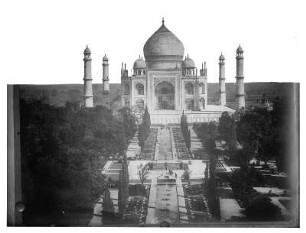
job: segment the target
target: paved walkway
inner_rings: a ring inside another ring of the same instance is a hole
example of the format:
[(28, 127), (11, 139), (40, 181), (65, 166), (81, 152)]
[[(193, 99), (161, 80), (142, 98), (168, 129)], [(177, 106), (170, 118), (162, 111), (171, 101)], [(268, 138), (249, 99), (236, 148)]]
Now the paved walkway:
[[(199, 160), (189, 160), (189, 155), (187, 160), (182, 160), (178, 161), (176, 147), (175, 136), (172, 127), (157, 128), (157, 140), (155, 150), (153, 150), (155, 161), (149, 160), (141, 160), (129, 161), (129, 167), (128, 165), (130, 183), (140, 183), (138, 171), (147, 165), (147, 163), (153, 163), (155, 168), (149, 171), (146, 182), (151, 184), (148, 207), (148, 213), (146, 219), (146, 224), (159, 224), (164, 221), (166, 221), (172, 224), (185, 223), (189, 223), (181, 178), (185, 171), (179, 166), (180, 161), (185, 164), (187, 164), (191, 172), (190, 179), (202, 180), (204, 177), (204, 173), (206, 166), (205, 161)], [(102, 224), (101, 217), (101, 213), (102, 207), (101, 203), (97, 203), (95, 207), (93, 219), (89, 225), (92, 226), (98, 226)], [(118, 196), (116, 196), (114, 206), (118, 206)], [(172, 175), (168, 172), (170, 167), (172, 171)], [(165, 169), (165, 164), (168, 164), (168, 170)]]
[[(89, 223), (88, 224), (89, 227), (94, 227), (103, 226), (103, 217), (102, 219), (103, 203), (104, 199), (101, 195), (99, 199), (96, 203), (95, 203), (93, 212), (93, 216)], [(110, 194), (110, 197), (113, 203), (114, 207), (114, 212), (115, 214), (119, 213), (118, 204), (118, 190), (112, 189), (109, 190)]]
[(168, 172), (163, 171), (161, 175), (152, 179), (150, 193), (149, 201), (148, 212), (146, 220), (146, 224), (159, 224), (166, 221), (172, 224), (184, 223), (188, 223), (188, 219), (187, 212), (185, 204), (184, 193), (181, 181), (181, 174), (176, 179), (174, 175), (171, 176)]
[(167, 184), (158, 184), (157, 188), (156, 207), (156, 211), (155, 215), (156, 215), (159, 222), (159, 223), (163, 221), (167, 221), (173, 224), (174, 223), (179, 223), (179, 217), (178, 206), (177, 193), (176, 184), (171, 184), (165, 183)]
[(171, 137), (171, 133), (172, 133), (169, 128), (159, 128), (158, 131), (157, 139), (155, 156), (155, 160), (172, 160), (173, 158)]
[(103, 202), (103, 197), (100, 197), (98, 201), (95, 205), (94, 207), (93, 216), (88, 225), (88, 226), (93, 227), (101, 226), (103, 225), (102, 222), (102, 218)]
[(203, 146), (200, 139), (198, 137), (193, 128), (194, 127), (189, 127), (191, 136), (191, 148), (192, 157), (195, 158), (199, 159), (208, 160), (209, 158), (209, 156), (207, 155)]

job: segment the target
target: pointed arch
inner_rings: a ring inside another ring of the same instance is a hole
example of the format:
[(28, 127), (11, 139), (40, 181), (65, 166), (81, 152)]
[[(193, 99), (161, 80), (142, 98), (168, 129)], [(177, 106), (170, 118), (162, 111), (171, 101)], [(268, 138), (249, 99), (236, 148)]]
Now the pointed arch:
[(144, 100), (140, 99), (139, 99), (137, 100), (136, 101), (136, 105), (140, 107), (144, 108)]
[(130, 93), (130, 88), (129, 84), (125, 84), (124, 89), (124, 93), (125, 95), (129, 95)]
[(187, 83), (185, 86), (185, 90), (186, 94), (193, 95), (194, 93), (194, 85), (191, 83)]
[(205, 94), (205, 83), (200, 83), (201, 90), (200, 91), (201, 94)]
[(194, 100), (190, 98), (188, 98), (188, 100), (187, 98), (185, 102), (186, 106), (186, 109), (189, 110), (193, 110), (194, 108)]
[(138, 96), (139, 95), (144, 95), (144, 85), (140, 83), (138, 83), (137, 85), (136, 83), (136, 88)]

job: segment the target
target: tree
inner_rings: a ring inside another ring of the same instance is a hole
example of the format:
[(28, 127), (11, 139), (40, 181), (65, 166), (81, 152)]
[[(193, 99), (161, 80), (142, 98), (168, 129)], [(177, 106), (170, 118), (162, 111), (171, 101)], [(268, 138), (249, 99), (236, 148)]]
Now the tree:
[(150, 116), (147, 107), (146, 107), (143, 115), (141, 124), (139, 125), (138, 132), (139, 145), (141, 148), (143, 147), (148, 136), (150, 131), (150, 124), (151, 126)]
[(255, 199), (251, 204), (251, 205), (247, 207), (244, 211), (244, 213), (250, 221), (278, 221), (282, 220), (281, 210), (279, 207), (272, 203), (270, 198), (266, 197), (262, 197)]
[(215, 153), (214, 148), (215, 150), (215, 140), (217, 140), (219, 136), (218, 129), (216, 122), (212, 122), (206, 123), (207, 122), (199, 124), (194, 124), (193, 127), (194, 130), (200, 140), (201, 140), (202, 144), (204, 147), (207, 154), (214, 153)]
[(236, 147), (236, 143), (237, 139), (236, 134), (236, 124), (235, 117), (227, 112), (223, 112), (219, 120), (219, 124), (218, 128), (220, 136), (220, 138), (224, 140), (227, 144), (229, 147), (230, 151)]
[(186, 134), (186, 141), (185, 139), (186, 143), (186, 147), (190, 150), (191, 146), (191, 134), (189, 129)]
[(183, 133), (184, 131), (185, 133), (186, 129), (188, 129), (187, 117), (184, 113), (184, 110), (181, 117), (181, 129)]
[(186, 146), (190, 151), (191, 143), (191, 139), (190, 130), (188, 128), (187, 116), (186, 116), (183, 111), (181, 118), (181, 129), (186, 145)]
[(209, 154), (210, 158), (215, 156), (216, 152), (215, 154), (216, 151), (215, 150), (216, 147), (215, 140), (211, 138), (205, 141), (205, 146), (204, 144), (207, 153)]
[[(27, 211), (25, 214), (26, 221), (28, 215), (34, 216), (43, 213), (56, 213), (63, 210), (77, 211), (81, 210), (92, 211), (92, 205), (101, 194), (103, 190), (105, 182), (100, 170), (105, 164), (105, 157), (114, 156), (126, 147), (127, 138), (124, 133), (120, 134), (123, 125), (113, 116), (112, 111), (102, 106), (98, 106), (91, 109), (83, 109), (74, 107), (78, 105), (68, 103), (66, 107), (59, 107), (51, 106), (40, 101), (26, 102), (22, 99), (20, 103), (21, 126), (22, 175), (23, 193), (24, 201), (27, 207)], [(27, 220), (25, 223), (31, 224)]]
[(191, 171), (187, 169), (185, 169), (183, 175), (182, 176), (183, 180), (184, 180), (188, 181), (188, 185), (190, 185), (190, 176), (192, 171)]
[(245, 148), (232, 149), (229, 154), (229, 163), (234, 166), (245, 167), (249, 166), (249, 162), (252, 152), (251, 154), (249, 150), (247, 150), (247, 146), (243, 147)]
[(140, 180), (142, 185), (144, 184), (144, 182), (148, 176), (149, 175), (149, 171), (146, 167), (145, 169), (139, 169), (138, 173), (139, 177)]
[(137, 129), (135, 116), (132, 113), (131, 109), (127, 107), (124, 107), (119, 110), (118, 111), (119, 118), (120, 118), (123, 123), (124, 131), (128, 140), (133, 138)]
[[(287, 155), (288, 151), (292, 151), (292, 152), (296, 151), (295, 144), (291, 139), (295, 137), (293, 136), (298, 133), (296, 130), (296, 126), (298, 123), (296, 118), (296, 114), (297, 114), (294, 110), (294, 106), (299, 106), (295, 99), (284, 99), (276, 98), (273, 102), (273, 111), (271, 111), (272, 120), (271, 125), (272, 123), (273, 135), (272, 141), (273, 147), (273, 153), (276, 160), (277, 167), (279, 171), (287, 171), (288, 160)], [(292, 164), (293, 159), (290, 155), (290, 164)]]
[(230, 184), (236, 198), (241, 201), (242, 205), (245, 207), (249, 206), (252, 201), (257, 197), (257, 193), (256, 192), (253, 188), (254, 186), (259, 185), (259, 186), (263, 184), (263, 176), (255, 169), (251, 167), (243, 167), (233, 172), (230, 178)]
[(220, 218), (220, 212), (219, 199), (218, 194), (216, 188), (217, 188), (216, 181), (216, 176), (215, 171), (217, 163), (217, 160), (215, 150), (215, 141), (212, 139), (210, 139), (206, 141), (206, 149), (209, 153), (209, 177), (207, 185), (207, 192), (208, 204), (212, 214), (214, 218)]

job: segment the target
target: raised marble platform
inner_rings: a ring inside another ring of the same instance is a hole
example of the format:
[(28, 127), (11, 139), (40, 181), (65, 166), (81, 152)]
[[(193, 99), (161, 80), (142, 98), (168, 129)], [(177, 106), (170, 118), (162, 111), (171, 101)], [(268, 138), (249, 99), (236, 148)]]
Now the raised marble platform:
[[(188, 117), (187, 118), (188, 123), (207, 122), (214, 121), (218, 121), (224, 111), (225, 112), (233, 113), (236, 111), (233, 109), (225, 106), (217, 105), (207, 105), (205, 109), (200, 111), (198, 111), (184, 110), (184, 114)], [(181, 116), (183, 112), (182, 110), (152, 110), (154, 111), (150, 111), (150, 114), (151, 124), (155, 125), (166, 124), (180, 124), (181, 120)]]

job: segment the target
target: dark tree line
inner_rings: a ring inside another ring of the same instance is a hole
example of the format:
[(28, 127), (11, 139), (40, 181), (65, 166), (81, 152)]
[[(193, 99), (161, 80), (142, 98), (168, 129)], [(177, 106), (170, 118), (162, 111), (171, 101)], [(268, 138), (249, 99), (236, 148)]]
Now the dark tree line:
[[(92, 203), (102, 194), (104, 185), (104, 178), (100, 172), (103, 167), (107, 158), (111, 156), (116, 157), (126, 145), (126, 141), (133, 135), (133, 120), (127, 112), (120, 121), (114, 117), (111, 110), (101, 105), (91, 109), (78, 108), (77, 104), (67, 103), (65, 107), (57, 107), (42, 103), (41, 101), (33, 101), (28, 103), (21, 99), (20, 104), (20, 109), (22, 179), (22, 187), (24, 202), (26, 206), (26, 210), (24, 213), (25, 223), (37, 215), (47, 213), (58, 213), (64, 211), (92, 211)], [(126, 128), (126, 134), (122, 136), (122, 127)]]
[(215, 172), (217, 164), (217, 157), (215, 149), (216, 147), (215, 142), (216, 141), (212, 139), (208, 139), (206, 143), (207, 151), (209, 151), (209, 177), (207, 185), (207, 193), (208, 205), (211, 211), (212, 216), (217, 219), (220, 219), (220, 207), (219, 196), (217, 191), (216, 176), (216, 172)]
[(264, 178), (262, 174), (252, 167), (243, 167), (238, 170), (234, 171), (231, 176), (230, 179), (231, 186), (236, 199), (239, 201), (240, 205), (244, 208), (243, 212), (250, 221), (278, 221), (283, 220), (280, 208), (271, 202), (271, 199), (265, 195), (262, 195), (256, 192), (253, 188), (255, 186), (261, 186), (263, 182)]
[(194, 124), (193, 127), (197, 135), (201, 141), (204, 147), (206, 154), (208, 157), (208, 166), (204, 173), (207, 178), (206, 180), (205, 191), (207, 196), (208, 204), (211, 213), (214, 218), (219, 219), (220, 217), (220, 207), (218, 195), (216, 188), (217, 188), (216, 181), (216, 175), (215, 171), (217, 163), (217, 156), (216, 145), (215, 141), (218, 139), (218, 128), (216, 122), (210, 122), (208, 123)]
[(124, 108), (119, 109), (118, 113), (120, 121), (122, 121), (125, 135), (126, 138), (129, 139), (133, 138), (134, 135), (137, 129), (137, 127), (135, 123), (135, 118), (133, 114), (131, 109), (127, 107), (122, 107)]
[(239, 166), (248, 166), (249, 160), (255, 156), (267, 162), (270, 158), (275, 158), (278, 170), (282, 171), (286, 170), (285, 163), (286, 165), (286, 156), (287, 148), (290, 147), (290, 141), (287, 136), (292, 130), (290, 127), (290, 119), (288, 118), (290, 109), (286, 101), (277, 99), (274, 102), (274, 106), (272, 111), (262, 108), (250, 108), (243, 111), (237, 111), (234, 115), (230, 115), (225, 111), (220, 118), (219, 127), (220, 138), (227, 142), (230, 155)]
[(286, 169), (285, 165), (287, 152), (286, 147), (289, 147), (288, 139), (288, 135), (292, 129), (290, 129), (290, 106), (283, 100), (278, 99), (274, 103), (274, 108), (272, 112), (266, 109), (253, 107), (248, 109), (238, 111), (232, 115), (225, 112), (221, 116), (218, 127), (215, 123), (211, 123), (194, 124), (195, 131), (202, 142), (206, 152), (209, 156), (210, 179), (208, 180), (207, 191), (208, 202), (213, 210), (218, 210), (217, 206), (218, 202), (213, 201), (217, 194), (215, 190), (216, 185), (213, 172), (215, 168), (216, 161), (216, 157), (211, 155), (216, 155), (215, 148), (215, 140), (224, 140), (227, 146), (229, 155), (232, 160), (229, 160), (242, 168), (234, 172), (229, 179), (234, 195), (240, 203), (245, 209), (245, 213), (249, 220), (281, 220), (280, 209), (272, 203), (270, 199), (259, 195), (252, 187), (259, 186), (266, 182), (261, 174), (255, 169), (249, 166), (249, 160), (255, 156), (267, 162), (271, 158), (275, 159), (279, 171)]
[(266, 183), (268, 178), (261, 175), (261, 173), (249, 165), (249, 160), (255, 157), (266, 162), (270, 159), (275, 159), (277, 167), (279, 171), (287, 171), (286, 165), (288, 154), (286, 148), (290, 147), (290, 140), (288, 140), (288, 136), (293, 129), (290, 127), (292, 120), (287, 116), (290, 116), (290, 107), (285, 100), (275, 99), (272, 112), (262, 108), (251, 107), (245, 110), (237, 111), (233, 116), (224, 112), (220, 119), (219, 130), (221, 138), (226, 141), (229, 149), (230, 162), (240, 166), (241, 168), (233, 173), (230, 178), (230, 183), (236, 198), (245, 209), (244, 213), (249, 220), (262, 221), (269, 221), (282, 220), (281, 212), (279, 208), (271, 202), (270, 198), (259, 194), (252, 188), (255, 186), (260, 186)]
[(218, 127), (216, 123), (217, 122), (207, 122), (209, 123), (194, 124), (193, 127), (198, 137), (201, 141), (208, 155), (215, 153), (215, 142), (219, 137)]

